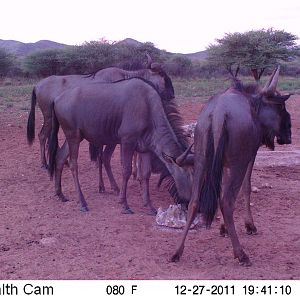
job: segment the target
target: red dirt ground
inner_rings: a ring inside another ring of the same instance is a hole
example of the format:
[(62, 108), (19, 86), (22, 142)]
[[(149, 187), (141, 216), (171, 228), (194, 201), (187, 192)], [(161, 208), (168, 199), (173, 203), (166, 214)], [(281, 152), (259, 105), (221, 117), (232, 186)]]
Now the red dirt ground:
[[(135, 215), (122, 215), (117, 196), (111, 193), (99, 194), (97, 190), (97, 170), (95, 165), (88, 160), (87, 142), (82, 143), (79, 161), (79, 172), (82, 188), (88, 202), (90, 211), (86, 213), (80, 212), (70, 170), (65, 168), (63, 180), (63, 188), (70, 201), (62, 204), (54, 195), (54, 187), (46, 172), (40, 169), (39, 144), (37, 139), (32, 147), (27, 146), (26, 135), (27, 113), (8, 108), (0, 113), (0, 191), (1, 195), (0, 228), (0, 279), (300, 279), (300, 200), (299, 196), (300, 162), (292, 156), (281, 164), (282, 153), (275, 153), (260, 160), (262, 164), (256, 164), (253, 174), (253, 185), (259, 188), (259, 193), (252, 193), (253, 213), (258, 232), (257, 236), (247, 236), (243, 226), (243, 206), (239, 203), (235, 215), (237, 230), (241, 242), (253, 263), (252, 267), (241, 267), (233, 258), (232, 246), (229, 239), (218, 237), (218, 221), (214, 222), (210, 230), (202, 229), (190, 231), (186, 243), (186, 247), (180, 262), (172, 263), (168, 261), (174, 251), (183, 231), (156, 226), (155, 217), (147, 215), (147, 211), (142, 205), (141, 195), (138, 182), (130, 179), (128, 195), (129, 204), (134, 211)], [(293, 145), (285, 146), (277, 146), (276, 150), (293, 151), (300, 148), (300, 96), (293, 96), (287, 105), (293, 120)], [(157, 176), (152, 176), (151, 181), (151, 195), (155, 206), (166, 208), (173, 202), (165, 190), (156, 190)], [(187, 123), (195, 121), (202, 105), (195, 103), (181, 105), (181, 111)], [(113, 156), (113, 171), (120, 184), (121, 174), (118, 150)], [(38, 113), (36, 131), (40, 129), (42, 116)], [(272, 188), (263, 188), (264, 184), (271, 184)]]

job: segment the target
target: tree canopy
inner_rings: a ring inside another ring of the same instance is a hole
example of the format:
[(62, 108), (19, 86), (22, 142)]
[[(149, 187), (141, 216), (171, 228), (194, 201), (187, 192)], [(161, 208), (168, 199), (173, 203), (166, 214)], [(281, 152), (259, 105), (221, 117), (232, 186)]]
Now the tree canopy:
[(275, 30), (271, 28), (266, 30), (265, 29), (254, 31), (254, 30), (243, 33), (227, 33), (224, 38), (217, 39), (217, 44), (211, 45), (207, 48), (208, 52), (208, 60), (215, 65), (224, 67), (233, 76), (237, 76), (240, 67), (248, 68), (254, 76), (255, 80), (259, 80), (266, 68), (273, 67), (283, 61), (289, 61), (291, 60), (300, 54), (299, 46), (296, 45), (297, 36), (282, 30)]

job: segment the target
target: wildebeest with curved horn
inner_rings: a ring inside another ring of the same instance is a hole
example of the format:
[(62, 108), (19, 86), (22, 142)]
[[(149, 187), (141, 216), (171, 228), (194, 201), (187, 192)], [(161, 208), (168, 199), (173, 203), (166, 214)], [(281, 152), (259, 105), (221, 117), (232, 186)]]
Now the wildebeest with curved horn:
[(274, 140), (276, 136), (278, 144), (291, 144), (291, 123), (290, 116), (285, 107), (285, 102), (291, 95), (281, 95), (276, 91), (279, 75), (279, 66), (273, 73), (263, 89), (256, 85), (244, 85), (235, 79), (235, 85), (219, 95), (212, 97), (201, 112), (197, 122), (195, 133), (194, 176), (191, 199), (188, 209), (188, 220), (179, 247), (170, 260), (178, 261), (183, 252), (185, 240), (190, 226), (198, 211), (204, 214), (208, 227), (212, 223), (216, 210), (219, 204), (224, 219), (225, 227), (232, 242), (234, 257), (238, 259), (240, 264), (247, 266), (251, 264), (239, 241), (235, 228), (233, 217), (235, 201), (240, 189), (242, 194), (246, 201), (247, 212), (245, 222), (247, 233), (255, 233), (256, 231), (250, 209), (250, 199), (251, 187), (250, 182), (253, 165), (259, 147), (263, 144), (274, 150)]
[[(145, 206), (149, 206), (150, 210), (150, 214), (156, 215), (157, 211), (152, 205), (149, 188), (149, 181), (152, 173), (160, 174), (160, 178), (157, 186), (160, 187), (162, 182), (166, 181), (166, 186), (175, 203), (179, 203), (186, 207), (190, 199), (181, 198), (176, 186), (174, 179), (165, 165), (154, 152), (147, 152), (145, 153), (138, 153), (139, 168), (138, 166), (139, 174), (139, 179), (142, 191), (142, 196)], [(182, 149), (188, 149), (188, 139), (182, 126), (183, 121), (178, 110), (176, 102), (172, 100), (167, 101), (162, 99), (162, 106), (167, 116), (171, 126)], [(103, 156), (104, 158), (106, 152), (106, 159), (103, 159), (104, 164), (109, 164), (106, 167), (107, 172), (111, 172), (111, 176), (113, 179), (110, 163), (111, 156), (117, 144), (110, 144), (106, 146)], [(102, 152), (94, 145), (90, 143), (90, 147), (89, 148), (92, 160), (97, 160), (97, 155), (100, 162), (103, 158), (99, 159), (99, 155), (102, 156)], [(186, 152), (187, 156), (181, 156), (181, 158), (176, 161), (179, 165), (183, 163), (187, 165), (191, 165), (189, 150)], [(99, 166), (99, 192), (101, 187), (104, 191), (103, 179), (101, 169), (101, 163)], [(69, 148), (67, 142), (63, 147), (64, 156), (67, 157), (69, 154)], [(57, 193), (64, 202), (66, 199), (58, 191)], [(135, 165), (133, 162), (133, 168)], [(134, 153), (136, 156), (137, 152)]]
[[(169, 100), (174, 98), (174, 90), (171, 80), (158, 63), (153, 63), (151, 57), (147, 55), (148, 59), (147, 63), (147, 67), (148, 68), (134, 71), (128, 71), (114, 67), (103, 69), (89, 76), (85, 75), (74, 75), (56, 76), (54, 75), (41, 80), (37, 83), (32, 92), (31, 107), (27, 124), (27, 139), (29, 144), (32, 144), (35, 137), (35, 106), (38, 104), (43, 114), (44, 122), (39, 135), (41, 158), (41, 164), (42, 168), (47, 168), (47, 165), (45, 153), (45, 145), (51, 131), (51, 121), (52, 117), (51, 112), (51, 106), (55, 98), (61, 94), (61, 93), (70, 88), (96, 81), (103, 82), (111, 82), (136, 77), (141, 77), (153, 83), (161, 95), (163, 100)], [(108, 155), (111, 149), (107, 149)]]
[[(77, 161), (80, 142), (84, 139), (95, 145), (121, 144), (121, 156), (123, 172), (123, 177), (120, 197), (124, 213), (131, 213), (126, 197), (127, 183), (132, 171), (132, 157), (135, 150), (142, 152), (152, 151), (163, 161), (175, 181), (180, 198), (188, 201), (190, 197), (192, 176), (190, 171), (177, 164), (176, 160), (182, 165), (181, 161), (189, 149), (184, 149), (178, 140), (174, 130), (163, 107), (162, 100), (156, 88), (152, 83), (142, 79), (135, 78), (114, 83), (86, 84), (66, 91), (55, 99), (52, 112), (53, 118), (53, 126), (49, 144), (49, 171), (52, 176), (55, 172), (55, 185), (56, 193), (61, 199), (65, 198), (61, 189), (61, 172), (68, 155), (70, 156), (69, 162), (82, 210), (87, 210), (87, 204), (79, 185)], [(67, 152), (64, 146), (58, 151), (58, 141), (57, 137), (59, 126), (61, 126), (66, 137), (69, 149)]]

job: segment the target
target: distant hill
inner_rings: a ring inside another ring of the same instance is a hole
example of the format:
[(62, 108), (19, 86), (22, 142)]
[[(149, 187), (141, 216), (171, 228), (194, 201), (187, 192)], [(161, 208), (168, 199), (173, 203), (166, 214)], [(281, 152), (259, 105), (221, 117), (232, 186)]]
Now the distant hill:
[[(180, 56), (188, 58), (194, 61), (197, 60), (201, 60), (206, 59), (207, 55), (207, 51), (200, 51), (198, 52), (185, 54), (179, 53), (168, 53), (178, 56)], [(134, 39), (130, 38), (127, 38), (123, 40), (116, 43), (123, 45), (121, 44), (126, 44), (130, 45), (137, 46), (141, 45), (142, 43)]]
[[(13, 40), (4, 40), (0, 39), (0, 47), (5, 48), (10, 51), (14, 54), (20, 57), (23, 57), (34, 52), (39, 50), (63, 48), (70, 46), (68, 45), (59, 43), (47, 40), (41, 40), (37, 42), (33, 43), (25, 43)], [(207, 51), (201, 51), (199, 52), (186, 54), (178, 53), (168, 53), (179, 56), (186, 57), (194, 61), (197, 60), (204, 60), (207, 56)], [(129, 45), (138, 46), (144, 44), (134, 39), (130, 38), (125, 38), (127, 39), (122, 40), (116, 43), (123, 45)]]
[(56, 48), (64, 48), (68, 46), (68, 45), (63, 44), (47, 40), (41, 40), (37, 42), (33, 43), (25, 43), (17, 41), (11, 40), (4, 40), (0, 39), (0, 47), (5, 48), (13, 53), (18, 56), (25, 56), (29, 54), (38, 50), (52, 49)]
[(123, 40), (117, 42), (117, 44), (122, 45), (127, 45), (138, 46), (142, 44), (142, 43), (134, 39), (131, 38), (127, 38)]
[(192, 61), (199, 60), (203, 60), (207, 58), (207, 51), (203, 50), (205, 51), (200, 51), (198, 52), (185, 54), (177, 53), (174, 55), (185, 57), (191, 59)]

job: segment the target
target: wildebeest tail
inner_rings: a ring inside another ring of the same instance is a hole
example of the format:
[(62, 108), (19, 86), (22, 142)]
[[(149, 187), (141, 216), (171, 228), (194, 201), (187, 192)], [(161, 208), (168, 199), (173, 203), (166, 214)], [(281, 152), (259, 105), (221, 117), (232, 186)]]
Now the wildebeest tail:
[(209, 227), (213, 221), (218, 205), (221, 193), (221, 189), (223, 170), (224, 155), (226, 147), (228, 140), (228, 135), (226, 127), (226, 119), (223, 124), (221, 135), (218, 143), (216, 151), (215, 150), (213, 135), (212, 131), (212, 127), (210, 126), (208, 133), (207, 145), (206, 150), (206, 155), (205, 176), (200, 192), (200, 212), (204, 213), (206, 220), (206, 226)]
[(35, 112), (36, 100), (36, 96), (35, 87), (32, 92), (31, 103), (31, 107), (30, 112), (28, 117), (27, 128), (27, 140), (30, 146), (33, 142), (35, 137)]
[(99, 153), (99, 147), (96, 146), (90, 143), (89, 144), (89, 152), (91, 161), (97, 161), (97, 160)]
[(59, 123), (56, 116), (54, 109), (54, 102), (52, 105), (52, 128), (49, 140), (48, 146), (48, 150), (49, 164), (48, 169), (50, 176), (51, 180), (53, 178), (54, 170), (55, 172), (56, 161), (56, 157), (58, 146), (58, 139)]

